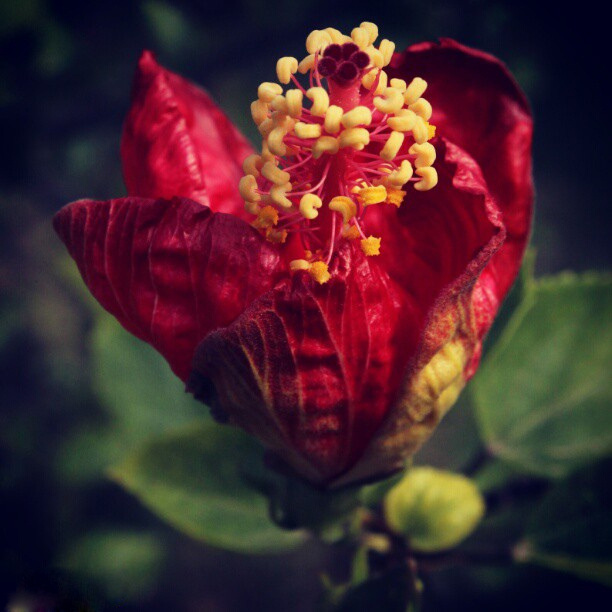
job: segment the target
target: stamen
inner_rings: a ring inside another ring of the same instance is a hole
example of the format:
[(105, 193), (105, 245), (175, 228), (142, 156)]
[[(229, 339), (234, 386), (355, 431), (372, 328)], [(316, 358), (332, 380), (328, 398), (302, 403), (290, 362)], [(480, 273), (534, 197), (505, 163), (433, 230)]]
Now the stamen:
[[(290, 252), (299, 256), (288, 263), (292, 272), (306, 271), (315, 282), (322, 284), (330, 280), (329, 266), (341, 241), (358, 239), (366, 257), (380, 254), (381, 238), (365, 234), (367, 209), (375, 205), (391, 205), (397, 208), (411, 201), (403, 187), (409, 183), (419, 192), (436, 186), (435, 148), (429, 141), (435, 134), (435, 126), (428, 123), (432, 115), (431, 105), (422, 97), (428, 85), (423, 79), (415, 78), (408, 84), (403, 79), (389, 79), (384, 69), (391, 60), (395, 45), (384, 38), (375, 48), (379, 28), (371, 22), (363, 22), (347, 36), (333, 28), (312, 31), (306, 41), (307, 56), (300, 61), (294, 57), (282, 57), (275, 63), (278, 82), (293, 87), (284, 91), (279, 83), (263, 82), (258, 89), (258, 97), (251, 105), (251, 113), (263, 139), (261, 155), (253, 154), (245, 159), (239, 189), (247, 211), (255, 217), (252, 224), (271, 242), (282, 246), (292, 236)], [(307, 75), (302, 84), (300, 75)], [(298, 255), (301, 243), (303, 256)]]

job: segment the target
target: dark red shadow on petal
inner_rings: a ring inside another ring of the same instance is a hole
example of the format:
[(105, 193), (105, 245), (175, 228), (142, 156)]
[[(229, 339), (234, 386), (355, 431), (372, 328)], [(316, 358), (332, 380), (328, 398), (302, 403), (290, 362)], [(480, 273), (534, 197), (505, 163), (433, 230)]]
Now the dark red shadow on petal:
[(121, 145), (121, 152), (125, 182), (130, 195), (155, 198), (187, 197), (209, 206), (216, 212), (224, 212), (244, 217), (243, 203), (238, 191), (238, 184), (242, 174), (241, 164), (245, 157), (253, 152), (249, 143), (204, 91), (188, 81), (158, 65), (150, 52), (145, 51), (140, 58), (134, 81), (132, 104), (125, 121)]
[(81, 200), (65, 206), (54, 218), (54, 227), (75, 260), (85, 282), (98, 301), (129, 331), (152, 345), (167, 359), (175, 373), (184, 381), (189, 377), (194, 348), (212, 329), (230, 324), (256, 298), (273, 287), (283, 270), (277, 251), (246, 223), (230, 215), (212, 212), (209, 208), (187, 199), (155, 200), (136, 198), (122, 198), (105, 202)]
[(533, 126), (528, 102), (513, 77), (502, 63), (491, 55), (464, 46), (449, 39), (443, 39), (438, 43), (423, 43), (410, 47), (402, 54), (395, 55), (388, 71), (390, 77), (401, 77), (408, 81), (419, 75), (429, 83), (425, 96), (433, 105), (433, 115), (430, 122), (437, 126), (437, 133), (467, 151), (480, 167), (492, 196), (502, 212), (507, 232), (506, 242), (492, 260), (482, 276), (481, 304), (488, 303), (482, 316), (483, 334), (488, 328), (498, 306), (516, 277), (529, 235), (532, 216), (533, 188), (531, 169), (531, 143)]

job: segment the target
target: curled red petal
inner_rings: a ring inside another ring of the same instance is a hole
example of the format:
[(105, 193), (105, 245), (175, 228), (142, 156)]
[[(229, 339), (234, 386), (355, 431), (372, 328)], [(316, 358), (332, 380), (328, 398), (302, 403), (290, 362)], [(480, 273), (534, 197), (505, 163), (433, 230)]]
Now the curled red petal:
[[(383, 257), (365, 257), (356, 243), (342, 245), (331, 266), (332, 278), (320, 286), (302, 271), (256, 300), (231, 326), (211, 332), (198, 348), (194, 362), (195, 372), (214, 382), (218, 402), (233, 422), (260, 438), (305, 477), (327, 485), (348, 471), (342, 482), (386, 472), (398, 467), (398, 458), (416, 449), (430, 429), (408, 427), (387, 460), (377, 444), (371, 451), (373, 436), (406, 413), (405, 403), (414, 380), (450, 340), (460, 336), (462, 351), (455, 376), (463, 382), (467, 358), (476, 350), (479, 342), (470, 305), (472, 291), (480, 273), (504, 239), (503, 224), (475, 162), (456, 146), (440, 142), (439, 184), (435, 191), (414, 194), (400, 210), (387, 206), (387, 215), (368, 217), (367, 226), (383, 229)], [(446, 387), (442, 386), (414, 408), (425, 419), (430, 411), (440, 418), (442, 410), (436, 403)], [(364, 467), (361, 458), (365, 452), (371, 459)]]
[(430, 122), (436, 126), (437, 132), (469, 153), (481, 168), (490, 192), (502, 212), (507, 234), (506, 242), (493, 258), (482, 275), (482, 287), (477, 291), (482, 333), (487, 330), (500, 303), (516, 277), (529, 235), (533, 203), (533, 186), (531, 170), (531, 145), (533, 125), (529, 106), (524, 94), (503, 63), (491, 55), (469, 48), (449, 39), (443, 39), (438, 43), (424, 43), (411, 46), (403, 53), (395, 56), (389, 68), (389, 75), (409, 80), (418, 76), (429, 82), (425, 96), (433, 105), (433, 115)]
[(188, 199), (156, 200), (129, 197), (102, 202), (81, 200), (68, 205), (58, 212), (54, 220), (55, 229), (77, 264), (85, 283), (104, 308), (111, 312), (127, 330), (154, 346), (169, 362), (174, 372), (184, 381), (189, 376), (195, 346), (214, 328), (230, 324), (255, 299), (275, 284), (282, 270), (277, 251), (246, 223), (230, 215), (212, 212), (209, 208)]
[(187, 197), (209, 206), (214, 211), (244, 216), (243, 203), (238, 191), (238, 184), (242, 174), (241, 165), (245, 157), (253, 152), (249, 143), (203, 90), (157, 64), (152, 54), (146, 50), (140, 58), (134, 81), (132, 104), (125, 121), (121, 145), (121, 154), (125, 181), (129, 195), (154, 198)]
[[(344, 243), (331, 269), (332, 279), (324, 285), (317, 284), (305, 273), (298, 273), (259, 299), (229, 327), (209, 333), (198, 349), (194, 361), (195, 371), (214, 382), (219, 402), (234, 423), (256, 435), (310, 479), (320, 482), (328, 480), (355, 462), (382, 421), (400, 383), (402, 371), (399, 366), (405, 348), (399, 323), (402, 299), (396, 288), (372, 260), (365, 257), (358, 247)], [(410, 313), (404, 313), (405, 321), (410, 326)]]

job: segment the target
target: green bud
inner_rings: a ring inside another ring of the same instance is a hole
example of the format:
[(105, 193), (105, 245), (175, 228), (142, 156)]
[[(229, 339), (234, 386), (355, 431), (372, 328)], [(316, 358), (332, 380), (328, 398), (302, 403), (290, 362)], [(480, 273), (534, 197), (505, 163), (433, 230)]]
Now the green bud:
[(475, 528), (485, 513), (485, 504), (483, 498), (475, 484), (465, 476), (428, 467), (411, 468), (398, 484), (390, 490), (385, 499), (384, 508), (386, 521), (392, 530), (402, 535), (408, 536), (412, 547), (420, 551), (432, 552), (450, 548), (465, 539)]

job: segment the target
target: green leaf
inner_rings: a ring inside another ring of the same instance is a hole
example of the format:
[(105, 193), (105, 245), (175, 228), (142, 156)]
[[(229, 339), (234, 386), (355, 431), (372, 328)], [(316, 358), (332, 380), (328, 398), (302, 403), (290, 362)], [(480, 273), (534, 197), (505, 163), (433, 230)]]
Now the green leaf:
[(533, 285), (506, 328), (500, 340), (482, 366), (472, 386), (479, 424), (484, 438), (491, 453), (530, 473), (548, 477), (562, 477), (578, 467), (612, 451), (612, 378), (609, 371), (612, 355), (612, 278), (591, 274), (580, 276), (566, 274), (543, 280)]
[(92, 583), (103, 589), (107, 597), (120, 602), (140, 600), (154, 589), (162, 569), (164, 553), (163, 544), (150, 534), (135, 532), (119, 532), (95, 531), (87, 534), (72, 544), (61, 555), (57, 564), (59, 568), (69, 571), (88, 584)]
[(555, 486), (545, 497), (530, 517), (523, 541), (515, 547), (515, 559), (520, 562), (528, 562), (554, 569), (573, 573), (581, 577), (612, 586), (612, 490), (609, 485), (612, 474), (612, 458), (595, 465), (585, 468)]
[[(248, 483), (256, 480), (260, 486), (263, 471), (261, 447), (254, 439), (237, 429), (208, 422), (170, 434), (147, 443), (120, 465), (111, 470), (111, 477), (135, 495), (151, 510), (174, 526), (192, 537), (218, 547), (245, 553), (260, 553), (278, 551), (300, 544), (304, 537), (303, 532), (289, 532), (281, 530), (268, 519), (268, 500)], [(272, 483), (276, 476), (268, 474)]]
[(91, 335), (92, 373), (94, 391), (106, 412), (103, 421), (83, 427), (65, 442), (57, 462), (63, 477), (76, 482), (99, 477), (105, 468), (120, 461), (131, 450), (150, 437), (208, 417), (208, 410), (186, 393), (183, 384), (172, 372), (166, 361), (151, 347), (125, 331), (110, 315), (99, 311), (95, 319), (95, 325)]
[(115, 419), (120, 419), (123, 431), (137, 439), (144, 439), (147, 435), (163, 431), (169, 426), (178, 426), (205, 414), (205, 409), (186, 393), (182, 381), (174, 375), (166, 361), (151, 347), (128, 333), (109, 315), (99, 317), (92, 335), (93, 371), (95, 391), (111, 411)]

